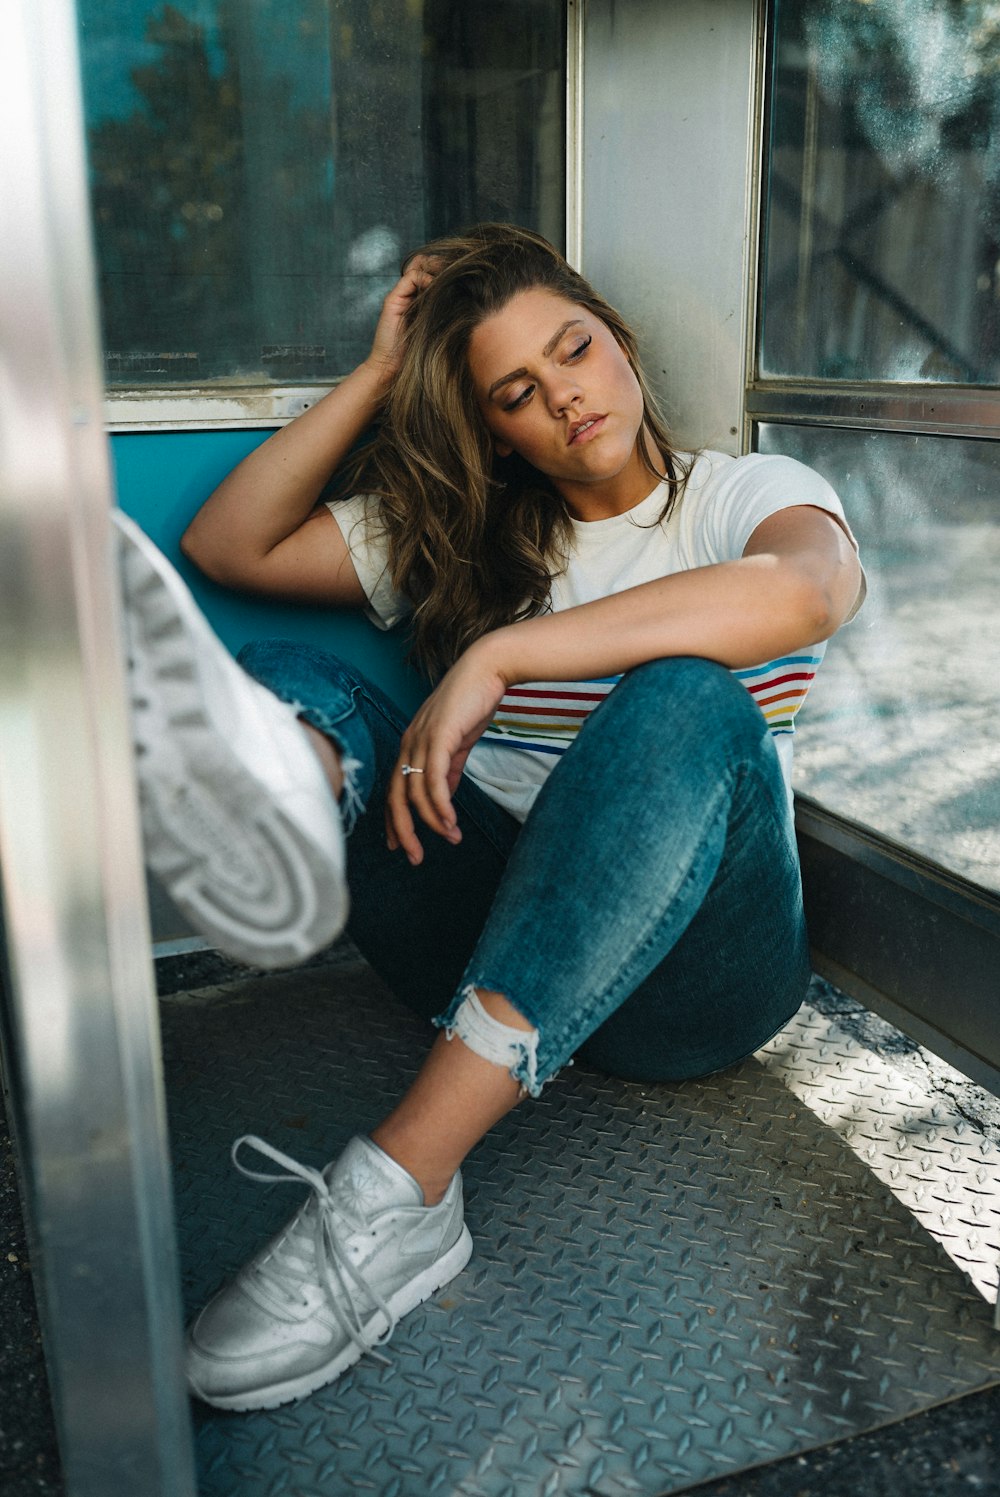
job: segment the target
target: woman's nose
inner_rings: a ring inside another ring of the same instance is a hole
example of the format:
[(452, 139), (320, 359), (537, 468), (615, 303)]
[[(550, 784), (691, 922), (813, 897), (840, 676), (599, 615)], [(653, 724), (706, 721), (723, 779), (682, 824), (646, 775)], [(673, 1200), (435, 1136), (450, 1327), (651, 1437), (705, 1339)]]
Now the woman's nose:
[(550, 408), (555, 416), (560, 416), (583, 400), (583, 393), (576, 379), (563, 377), (555, 382), (550, 390), (549, 399)]

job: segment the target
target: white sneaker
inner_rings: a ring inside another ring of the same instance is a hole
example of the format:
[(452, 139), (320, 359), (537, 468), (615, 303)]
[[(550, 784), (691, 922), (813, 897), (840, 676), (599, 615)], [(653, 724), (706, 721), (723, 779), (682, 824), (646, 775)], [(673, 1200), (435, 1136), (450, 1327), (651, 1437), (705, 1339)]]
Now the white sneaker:
[[(461, 1178), (457, 1172), (440, 1204), (426, 1208), (418, 1183), (367, 1137), (354, 1137), (338, 1160), (321, 1173), (300, 1164), (252, 1135), (233, 1145), (233, 1160), (244, 1173), (257, 1180), (305, 1180), (315, 1192), (290, 1222), (201, 1312), (187, 1334), (187, 1375), (192, 1392), (215, 1407), (233, 1410), (272, 1408), (308, 1394), (333, 1381), (367, 1351), (388, 1340), (398, 1320), (458, 1274), (471, 1257), (472, 1239), (464, 1222)], [(282, 1166), (289, 1173), (269, 1176), (244, 1169), (235, 1156), (244, 1142)]]
[(294, 710), (244, 673), (213, 633), (181, 578), (138, 526), (120, 511), (112, 516), (121, 536), (121, 556), (132, 713), (146, 859), (176, 904), (219, 951), (251, 966), (274, 968), (297, 964), (333, 941), (346, 921), (348, 906), (342, 824), (333, 790)]

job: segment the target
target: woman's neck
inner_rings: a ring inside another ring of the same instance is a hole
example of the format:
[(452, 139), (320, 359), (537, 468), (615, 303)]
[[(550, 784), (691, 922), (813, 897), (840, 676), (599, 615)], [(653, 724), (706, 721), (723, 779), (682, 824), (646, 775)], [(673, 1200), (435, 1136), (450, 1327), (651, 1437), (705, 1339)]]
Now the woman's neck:
[(599, 521), (626, 513), (650, 495), (661, 480), (654, 476), (664, 468), (663, 459), (648, 433), (643, 431), (641, 440), (644, 444), (648, 462), (644, 461), (638, 439), (629, 461), (621, 471), (609, 478), (589, 483), (558, 481), (556, 485), (574, 519), (583, 522)]

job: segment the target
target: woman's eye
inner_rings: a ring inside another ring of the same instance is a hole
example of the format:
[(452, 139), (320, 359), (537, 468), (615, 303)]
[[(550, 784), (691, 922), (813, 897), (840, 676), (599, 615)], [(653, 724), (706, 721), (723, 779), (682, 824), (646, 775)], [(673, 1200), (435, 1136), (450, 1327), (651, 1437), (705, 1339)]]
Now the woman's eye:
[(530, 385), (520, 392), (510, 400), (504, 404), (503, 409), (507, 412), (513, 411), (525, 404), (533, 391), (534, 387)]
[(570, 351), (567, 356), (568, 361), (577, 359), (582, 356), (589, 347), (592, 341), (592, 337), (588, 336), (573, 347)]

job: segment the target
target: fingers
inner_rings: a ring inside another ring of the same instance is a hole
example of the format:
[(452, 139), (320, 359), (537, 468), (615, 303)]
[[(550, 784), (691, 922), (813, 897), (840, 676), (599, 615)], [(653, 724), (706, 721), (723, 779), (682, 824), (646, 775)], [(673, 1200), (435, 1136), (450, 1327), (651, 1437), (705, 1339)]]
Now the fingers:
[(451, 757), (447, 752), (432, 749), (425, 762), (425, 774), (416, 788), (414, 803), (425, 821), (449, 841), (456, 842), (461, 838), (451, 797), (450, 777)]
[(407, 314), (418, 296), (430, 283), (435, 272), (435, 258), (417, 255), (409, 261), (400, 278), (384, 298), (380, 317), (375, 331), (372, 348), (372, 357), (384, 371), (387, 382), (391, 383), (398, 369), (404, 345)]
[(404, 277), (408, 274), (418, 272), (423, 275), (429, 280), (443, 268), (444, 262), (440, 256), (416, 252), (408, 257), (402, 264), (401, 273)]
[(419, 292), (423, 290), (430, 284), (440, 267), (441, 262), (436, 257), (417, 254), (404, 263), (400, 279), (388, 294), (387, 302), (398, 296), (404, 299), (408, 305)]
[[(423, 860), (423, 849), (416, 831), (414, 813), (433, 831), (454, 845), (462, 840), (451, 798), (451, 787), (462, 774), (459, 766), (457, 777), (452, 775), (450, 755), (440, 750), (427, 752), (424, 765), (416, 764), (411, 769), (405, 748), (394, 769), (386, 798), (386, 841), (391, 850), (401, 848), (414, 867)], [(414, 747), (408, 751), (414, 758), (420, 758), (421, 751)], [(403, 773), (404, 764), (409, 772)]]
[(402, 849), (412, 866), (417, 866), (423, 860), (423, 852), (408, 805), (399, 766), (397, 765), (387, 794), (385, 810), (387, 844), (391, 850)]
[(484, 671), (479, 655), (470, 650), (454, 664), (420, 708), (401, 738), (400, 751), (386, 795), (386, 828), (389, 847), (401, 847), (414, 865), (422, 860), (423, 853), (415, 827), (415, 817), (448, 842), (455, 844), (462, 840), (452, 799), (471, 751), (491, 719), (506, 686), (494, 670)]

